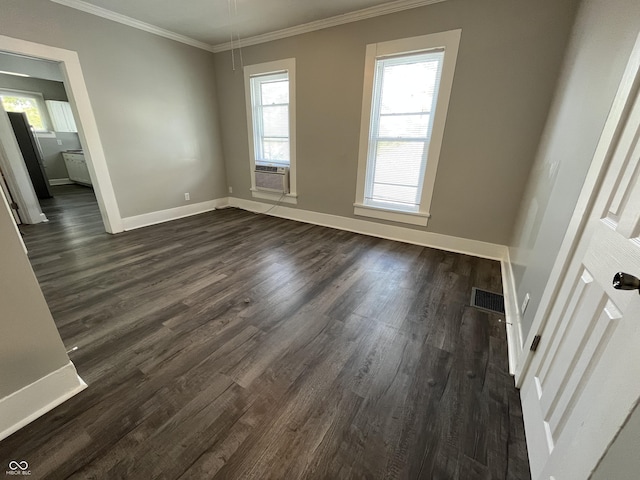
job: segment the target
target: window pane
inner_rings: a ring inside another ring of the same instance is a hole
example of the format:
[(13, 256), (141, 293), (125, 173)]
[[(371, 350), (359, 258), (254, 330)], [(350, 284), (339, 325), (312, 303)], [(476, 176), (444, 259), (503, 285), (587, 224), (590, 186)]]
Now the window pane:
[(417, 205), (417, 197), (418, 191), (417, 187), (411, 187), (391, 185), (373, 183), (373, 191), (372, 200), (398, 204), (405, 207)]
[(370, 141), (372, 146), (369, 152), (367, 183), (365, 187), (365, 203), (374, 204), (386, 203), (386, 207), (409, 211), (418, 211), (426, 163), (426, 155), (429, 144), (443, 52), (439, 51), (376, 60)]
[(263, 122), (263, 136), (268, 137), (288, 137), (289, 133), (288, 114), (288, 106), (265, 106), (262, 108)]
[(418, 115), (403, 115), (381, 116), (378, 137), (404, 138), (426, 138), (429, 124), (429, 119), (430, 115), (426, 114)]
[(272, 74), (262, 75), (251, 78), (254, 136), (256, 160), (266, 162), (275, 162), (283, 164), (288, 164), (290, 160), (289, 145), (289, 90), (290, 84), (286, 71)]
[(392, 65), (384, 64), (392, 62), (382, 61), (384, 66), (382, 70), (383, 79), (382, 83), (381, 106), (381, 114), (393, 113), (424, 112), (429, 113), (432, 105), (439, 63), (438, 59), (416, 63)]
[(261, 90), (262, 104), (264, 105), (289, 103), (289, 84), (288, 80), (278, 80), (280, 81), (265, 82), (261, 83)]
[(377, 145), (374, 181), (373, 182), (418, 187), (420, 179), (420, 172), (424, 150), (424, 142), (397, 142), (379, 141)]
[(27, 97), (13, 96), (8, 96), (2, 95), (2, 102), (5, 110), (11, 112), (26, 112), (29, 124), (37, 130), (46, 130), (39, 108), (35, 99)]
[(289, 143), (288, 139), (280, 139), (264, 138), (262, 141), (264, 158), (259, 159), (265, 161), (271, 161), (285, 163), (289, 163)]

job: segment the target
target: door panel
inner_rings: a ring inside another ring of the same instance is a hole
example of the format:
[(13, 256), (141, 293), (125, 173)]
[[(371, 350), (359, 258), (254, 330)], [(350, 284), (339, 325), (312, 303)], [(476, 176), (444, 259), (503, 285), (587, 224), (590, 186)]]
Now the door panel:
[(22, 224), (21, 218), (18, 211), (17, 203), (12, 195), (4, 176), (2, 171), (0, 168), (0, 189), (4, 194), (5, 198), (9, 204), (13, 217), (17, 226)]
[(632, 107), (615, 145), (603, 181), (560, 287), (538, 350), (523, 381), (522, 395), (532, 475), (534, 479), (587, 479), (640, 397), (640, 296), (638, 291), (623, 291), (614, 289), (612, 283), (613, 275), (621, 270), (640, 278), (640, 109), (636, 90)]

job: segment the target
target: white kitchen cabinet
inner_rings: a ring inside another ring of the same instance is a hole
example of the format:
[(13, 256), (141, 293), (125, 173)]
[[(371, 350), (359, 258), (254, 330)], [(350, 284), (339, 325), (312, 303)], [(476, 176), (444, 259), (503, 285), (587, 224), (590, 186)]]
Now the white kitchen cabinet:
[(53, 128), (55, 132), (77, 132), (77, 128), (69, 102), (55, 101), (47, 100), (45, 102), (51, 119), (53, 124)]
[(63, 153), (63, 156), (70, 180), (74, 182), (86, 185), (92, 185), (91, 179), (89, 173), (84, 155), (81, 153)]

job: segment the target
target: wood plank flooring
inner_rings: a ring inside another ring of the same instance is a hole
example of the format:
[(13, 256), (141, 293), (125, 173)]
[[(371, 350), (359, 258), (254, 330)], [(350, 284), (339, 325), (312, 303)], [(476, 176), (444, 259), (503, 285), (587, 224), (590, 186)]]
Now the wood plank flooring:
[(468, 306), (472, 286), (501, 292), (500, 269), (496, 262), (230, 209), (221, 210), (113, 236), (104, 233), (92, 192), (83, 187), (61, 187), (44, 207), (51, 223), (22, 227), (31, 260), (66, 347), (80, 347), (69, 355), (89, 388), (0, 443), (0, 462), (27, 460), (33, 478), (134, 479), (529, 479), (519, 395), (507, 370), (505, 331), (499, 317)]

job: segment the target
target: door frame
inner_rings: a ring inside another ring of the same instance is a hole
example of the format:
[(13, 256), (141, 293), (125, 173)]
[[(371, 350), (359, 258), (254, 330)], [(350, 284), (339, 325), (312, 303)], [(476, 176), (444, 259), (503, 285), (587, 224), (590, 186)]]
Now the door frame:
[(122, 220), (116, 199), (100, 137), (77, 52), (6, 36), (0, 35), (0, 51), (8, 52), (51, 61), (59, 62), (71, 108), (77, 121), (78, 133), (85, 157), (105, 229), (109, 233), (118, 233), (124, 231)]
[(516, 362), (515, 375), (516, 387), (521, 388), (534, 354), (527, 346), (532, 344), (536, 335), (540, 335), (543, 342), (545, 338), (544, 331), (548, 328), (547, 321), (558, 294), (562, 282), (586, 225), (618, 141), (620, 134), (625, 125), (634, 100), (640, 88), (640, 33), (638, 35), (601, 135), (574, 211), (542, 296), (540, 304), (533, 321), (532, 326)]

